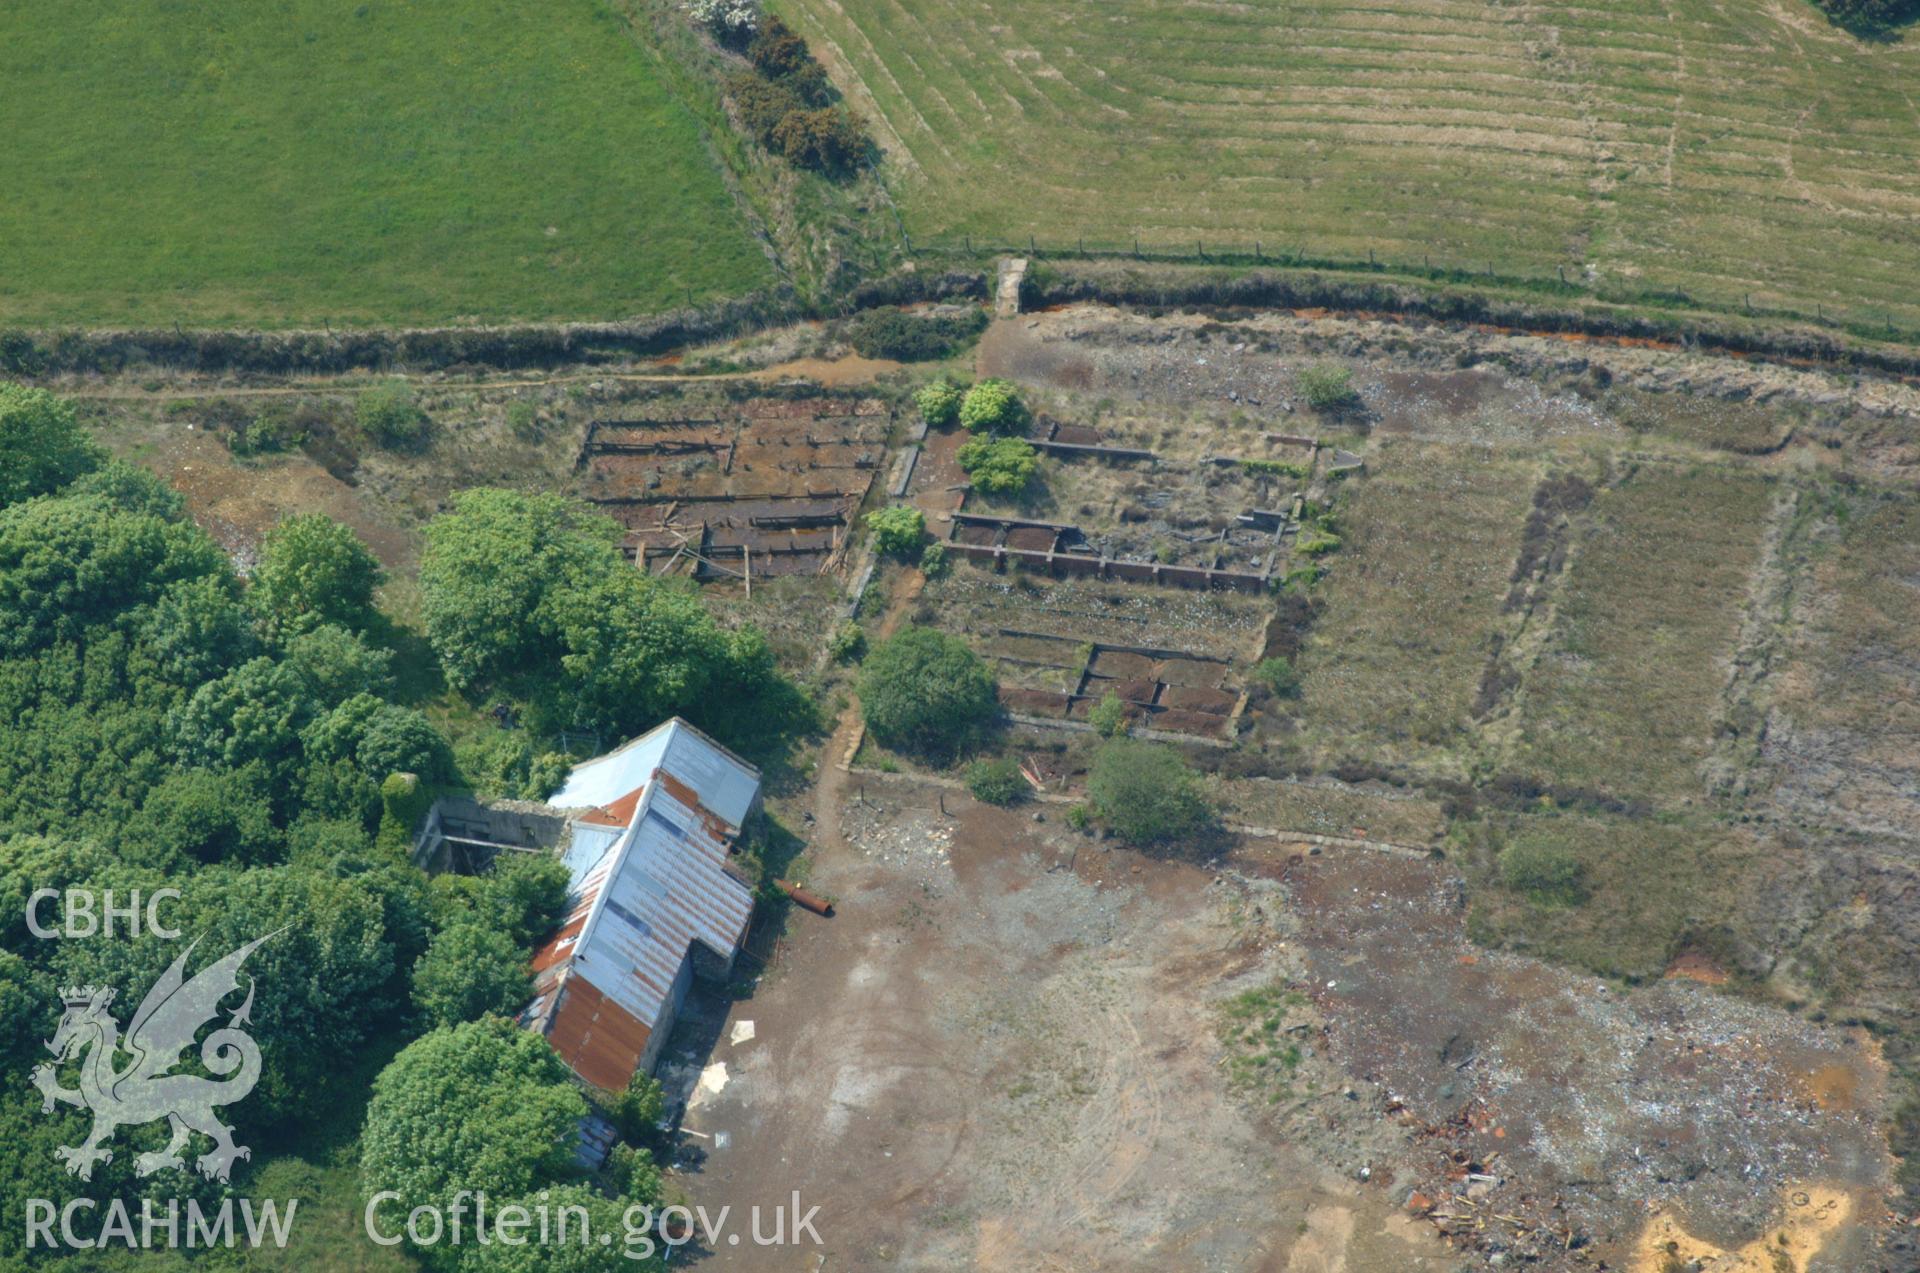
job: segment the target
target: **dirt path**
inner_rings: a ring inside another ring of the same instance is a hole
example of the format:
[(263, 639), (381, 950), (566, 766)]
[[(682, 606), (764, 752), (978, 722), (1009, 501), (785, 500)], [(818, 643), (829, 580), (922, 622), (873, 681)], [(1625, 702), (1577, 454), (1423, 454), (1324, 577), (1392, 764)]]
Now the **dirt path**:
[[(837, 359), (799, 359), (749, 371), (704, 373), (663, 371), (641, 372), (587, 371), (536, 377), (508, 376), (426, 382), (447, 388), (477, 391), (539, 388), (592, 382), (696, 384), (804, 379), (831, 386), (865, 384), (901, 367), (901, 363), (852, 355)], [(357, 388), (363, 380), (386, 379), (373, 372), (325, 377), (309, 377), (272, 385), (232, 386), (218, 384), (150, 389), (118, 385), (108, 387), (62, 386), (58, 390), (64, 397), (102, 401), (161, 401), (209, 398), (266, 398), (307, 395)], [(660, 365), (679, 361), (676, 354)]]
[[(842, 812), (848, 768), (865, 733), (858, 698), (851, 695), (823, 749), (814, 792), (814, 848), (838, 851), (846, 848), (842, 827)], [(917, 569), (908, 569), (895, 580), (876, 637), (883, 640), (892, 635), (924, 587), (926, 577)]]

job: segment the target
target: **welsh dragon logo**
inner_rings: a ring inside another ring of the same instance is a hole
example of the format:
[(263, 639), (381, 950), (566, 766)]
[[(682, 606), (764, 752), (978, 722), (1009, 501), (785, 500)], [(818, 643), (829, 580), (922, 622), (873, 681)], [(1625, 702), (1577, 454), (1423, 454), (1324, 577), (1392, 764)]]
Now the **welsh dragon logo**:
[[(208, 1178), (227, 1182), (235, 1159), (250, 1158), (249, 1148), (234, 1144), (231, 1131), (213, 1111), (248, 1096), (261, 1074), (261, 1055), (257, 1044), (240, 1026), (248, 1022), (253, 999), (253, 978), (248, 976), (246, 999), (200, 1046), (201, 1062), (216, 1078), (171, 1073), (203, 1025), (215, 1020), (222, 1000), (237, 991), (240, 966), (271, 934), (245, 945), (187, 980), (183, 971), (197, 940), (180, 954), (146, 994), (122, 1039), (118, 1022), (108, 1010), (116, 989), (88, 986), (62, 990), (66, 1009), (48, 1048), (57, 1062), (38, 1065), (31, 1076), (49, 1113), (58, 1100), (93, 1112), (92, 1132), (80, 1146), (59, 1146), (54, 1153), (80, 1180), (90, 1180), (96, 1163), (111, 1161), (113, 1151), (104, 1147), (119, 1126), (168, 1120), (172, 1137), (165, 1149), (139, 1155), (135, 1174), (144, 1177), (168, 1168), (186, 1169), (181, 1153), (193, 1132), (213, 1139), (215, 1148), (197, 1159), (198, 1170)], [(73, 1060), (85, 1050), (76, 1090), (59, 1087), (56, 1066)], [(114, 1066), (122, 1051), (132, 1057), (121, 1069)]]

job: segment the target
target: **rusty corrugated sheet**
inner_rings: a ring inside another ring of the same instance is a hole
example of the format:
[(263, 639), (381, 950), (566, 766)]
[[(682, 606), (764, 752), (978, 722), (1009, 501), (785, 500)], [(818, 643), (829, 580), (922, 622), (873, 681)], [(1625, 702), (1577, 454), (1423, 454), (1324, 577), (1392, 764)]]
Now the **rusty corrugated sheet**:
[[(730, 845), (758, 793), (758, 772), (677, 718), (609, 755), (576, 768), (560, 798), (588, 809), (574, 821), (575, 844), (565, 857), (573, 874), (572, 909), (562, 927), (534, 955), (536, 995), (520, 1019), (543, 1033), (582, 1079), (602, 1087), (622, 1088), (635, 1071), (654, 1032), (671, 1030), (677, 988), (696, 942), (729, 963), (744, 939), (753, 904), (751, 888), (730, 871)], [(626, 780), (639, 785), (606, 799), (609, 786)]]

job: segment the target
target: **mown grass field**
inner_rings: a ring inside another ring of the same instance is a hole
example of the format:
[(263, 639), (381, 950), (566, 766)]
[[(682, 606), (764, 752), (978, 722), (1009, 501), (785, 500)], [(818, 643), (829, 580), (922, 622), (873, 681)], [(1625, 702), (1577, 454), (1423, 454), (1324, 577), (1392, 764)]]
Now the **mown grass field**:
[(1706, 792), (1701, 767), (1708, 755), (1773, 494), (1765, 479), (1718, 470), (1649, 467), (1596, 494), (1560, 588), (1552, 633), (1536, 660), (1524, 671), (1519, 691), (1519, 766), (1562, 784), (1595, 788), (1615, 796), (1684, 805)]
[(1920, 88), (1920, 38), (1869, 45), (1830, 27), (1807, 0), (1728, 6), (1709, 0), (1641, 0), (1544, 6), (1472, 0), (783, 0), (882, 128), (908, 227), (919, 240), (1126, 241), (1189, 250), (1196, 239), (1343, 258), (1485, 268), (1516, 276), (1590, 278), (1604, 295), (1679, 289), (1712, 304), (1768, 306), (1920, 321)]
[(694, 116), (664, 87), (651, 54), (599, 0), (558, 0), (535, 8), (488, 0), (449, 5), (377, 0), (352, 5), (318, 0), (87, 0), (59, 7), (0, 0), (0, 74), (9, 107), (0, 137), (0, 325), (305, 325), (619, 317), (749, 290), (770, 280), (771, 269), (747, 231)]

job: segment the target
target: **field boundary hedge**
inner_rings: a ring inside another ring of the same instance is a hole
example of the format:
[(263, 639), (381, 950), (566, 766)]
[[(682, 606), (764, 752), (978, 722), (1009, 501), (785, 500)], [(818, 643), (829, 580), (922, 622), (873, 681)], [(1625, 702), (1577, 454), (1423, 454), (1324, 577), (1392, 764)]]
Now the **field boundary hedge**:
[(788, 291), (763, 293), (622, 322), (272, 331), (201, 329), (0, 329), (0, 376), (33, 377), (75, 374), (115, 374), (140, 369), (268, 375), (449, 371), (465, 368), (533, 370), (659, 355), (691, 345), (808, 319), (842, 316), (870, 308), (937, 300), (985, 300), (987, 280), (983, 273), (904, 271), (862, 283), (835, 303), (807, 304)]
[[(1314, 267), (1132, 263), (1090, 256), (1074, 260), (1031, 258), (1022, 291), (1023, 306), (1050, 306), (1090, 300), (1138, 309), (1308, 310), (1655, 342), (1686, 348), (1905, 376), (1920, 375), (1920, 333), (1897, 333), (1895, 341), (1863, 343), (1840, 332), (1801, 324), (1749, 322), (1727, 313), (1678, 313), (1583, 297), (1570, 288), (1563, 294), (1570, 304), (1500, 294), (1498, 278), (1485, 288), (1379, 275), (1355, 275)], [(1906, 334), (1913, 344), (1897, 344), (1897, 335)]]
[[(662, 355), (684, 347), (811, 319), (842, 318), (877, 307), (988, 299), (993, 280), (988, 261), (977, 255), (940, 269), (904, 269), (866, 280), (832, 300), (810, 303), (784, 289), (622, 322), (280, 331), (188, 329), (0, 329), (0, 377), (122, 373), (142, 369), (211, 374), (279, 375), (548, 369)], [(1086, 301), (1144, 310), (1323, 310), (1331, 313), (1653, 342), (1689, 349), (1909, 378), (1920, 377), (1920, 333), (1906, 334), (1913, 343), (1865, 342), (1829, 327), (1750, 321), (1725, 313), (1651, 310), (1583, 295), (1571, 287), (1552, 299), (1502, 293), (1497, 277), (1484, 286), (1285, 264), (1250, 265), (1108, 258), (1092, 254), (1034, 258), (1023, 285), (1022, 305), (1042, 307)], [(916, 256), (944, 253), (916, 245)]]

